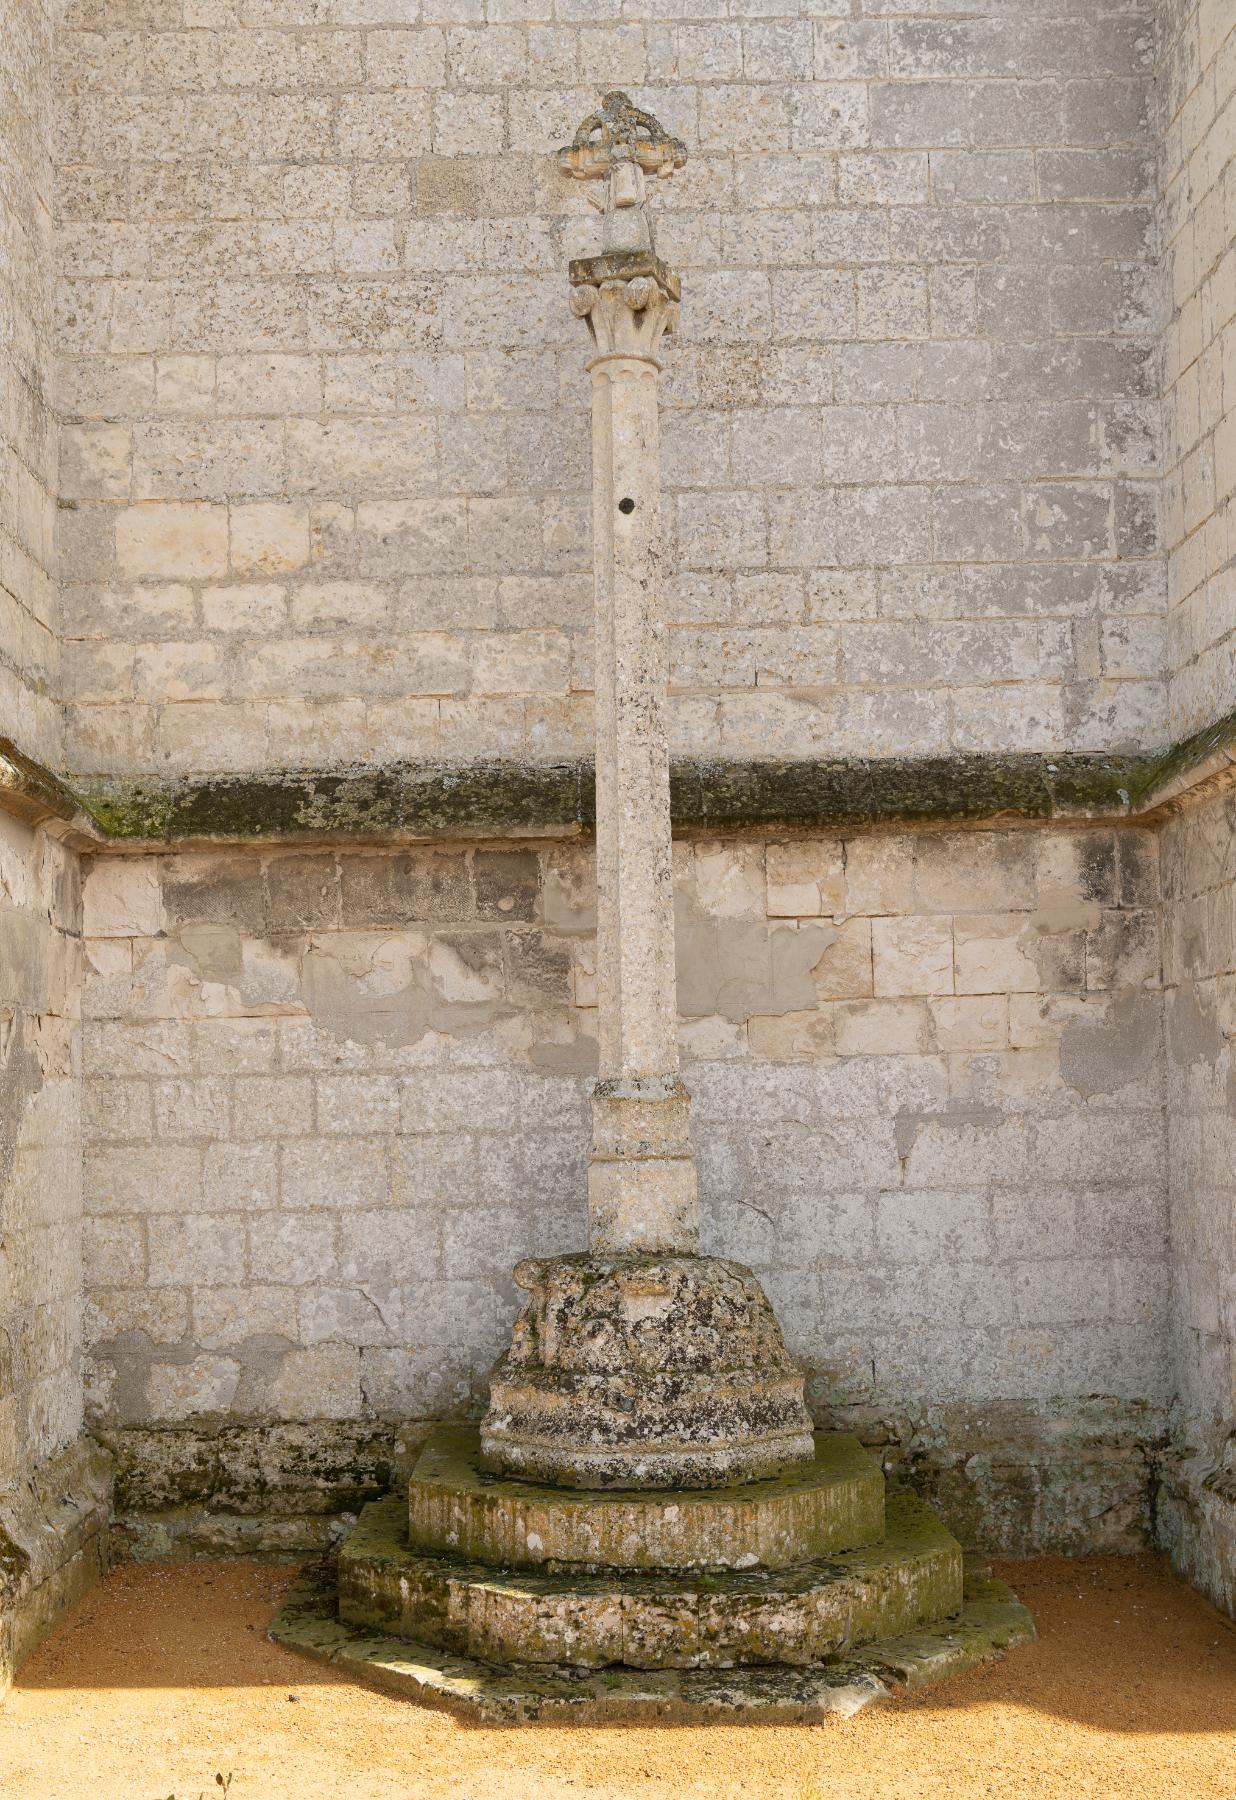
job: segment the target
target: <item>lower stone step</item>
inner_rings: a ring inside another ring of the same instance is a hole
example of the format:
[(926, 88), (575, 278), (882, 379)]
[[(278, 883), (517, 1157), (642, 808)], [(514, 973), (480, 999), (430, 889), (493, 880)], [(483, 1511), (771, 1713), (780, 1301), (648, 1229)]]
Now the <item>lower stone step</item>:
[(271, 1628), (270, 1637), (291, 1649), (322, 1660), (386, 1692), (450, 1711), (473, 1723), (809, 1723), (850, 1715), (907, 1687), (929, 1686), (1034, 1638), (1031, 1615), (1004, 1583), (992, 1578), (982, 1565), (967, 1561), (961, 1614), (939, 1627), (876, 1641), (847, 1655), (804, 1667), (645, 1671), (628, 1669), (589, 1670), (531, 1665), (503, 1668), (353, 1626), (338, 1619), (333, 1571), (320, 1566), (293, 1586)]
[(962, 1552), (957, 1542), (918, 1496), (902, 1492), (886, 1501), (887, 1535), (881, 1543), (788, 1569), (673, 1573), (503, 1571), (451, 1558), (428, 1557), (408, 1547), (405, 1515), (398, 1500), (370, 1504), (339, 1553), (339, 1614), (347, 1624), (376, 1629), (487, 1662), (646, 1669), (717, 1668), (761, 1664), (807, 1665), (874, 1638), (892, 1637), (955, 1615), (962, 1606)]

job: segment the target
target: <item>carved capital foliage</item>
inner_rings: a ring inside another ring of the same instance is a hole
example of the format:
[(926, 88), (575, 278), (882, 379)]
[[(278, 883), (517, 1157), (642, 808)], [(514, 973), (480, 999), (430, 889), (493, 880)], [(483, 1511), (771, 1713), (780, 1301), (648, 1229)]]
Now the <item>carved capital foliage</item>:
[(629, 257), (602, 256), (571, 263), (571, 312), (586, 322), (599, 354), (653, 357), (662, 335), (676, 328), (679, 306), (679, 282), (655, 256)]

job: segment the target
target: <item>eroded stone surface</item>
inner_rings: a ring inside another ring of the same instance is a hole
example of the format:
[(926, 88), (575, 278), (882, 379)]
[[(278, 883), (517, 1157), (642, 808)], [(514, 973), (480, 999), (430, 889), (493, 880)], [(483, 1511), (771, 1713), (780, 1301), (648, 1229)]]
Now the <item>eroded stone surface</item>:
[(481, 1468), (475, 1427), (440, 1427), (422, 1453), (409, 1482), (409, 1537), (415, 1549), (498, 1566), (634, 1570), (780, 1568), (879, 1540), (884, 1531), (884, 1484), (878, 1465), (852, 1436), (823, 1432), (816, 1435), (812, 1464), (769, 1480), (730, 1488), (660, 1494), (574, 1491), (487, 1475)]
[(108, 1526), (111, 1496), (111, 1458), (89, 1439), (79, 1439), (33, 1471), (29, 1479), (0, 1495), (0, 1697), (5, 1692), (15, 1668), (107, 1570), (109, 1550)]
[(873, 1642), (848, 1655), (805, 1667), (760, 1667), (722, 1670), (587, 1670), (525, 1665), (503, 1668), (346, 1624), (338, 1619), (329, 1570), (313, 1570), (290, 1592), (270, 1630), (275, 1641), (327, 1662), (386, 1691), (487, 1723), (698, 1722), (813, 1723), (850, 1715), (909, 1686), (927, 1686), (1034, 1638), (1032, 1618), (1009, 1588), (968, 1559), (961, 1613), (938, 1628)]
[(379, 1629), (489, 1661), (648, 1668), (810, 1663), (860, 1643), (929, 1625), (961, 1609), (961, 1548), (918, 1497), (906, 1492), (889, 1501), (886, 1539), (877, 1544), (784, 1569), (676, 1572), (505, 1571), (408, 1549), (406, 1515), (398, 1499), (370, 1505), (339, 1555), (339, 1615), (350, 1624)]
[(524, 1261), (514, 1275), (528, 1294), (507, 1354), (494, 1371), (481, 1438), (482, 1464), (493, 1471), (582, 1487), (709, 1487), (771, 1476), (813, 1458), (812, 1424), (803, 1399), (803, 1378), (789, 1356), (771, 1307), (750, 1269), (720, 1259), (661, 1255), (591, 1255)]

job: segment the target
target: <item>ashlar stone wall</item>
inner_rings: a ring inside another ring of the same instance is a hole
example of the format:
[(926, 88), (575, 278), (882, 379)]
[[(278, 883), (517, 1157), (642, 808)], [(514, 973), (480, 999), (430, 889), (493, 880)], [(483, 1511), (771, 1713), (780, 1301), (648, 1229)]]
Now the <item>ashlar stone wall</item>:
[[(103, 1460), (82, 1442), (82, 1303), (79, 1012), (81, 967), (77, 860), (73, 852), (44, 832), (0, 812), (0, 1695), (16, 1662), (99, 1571), (106, 1550), (106, 1472)], [(0, 31), (0, 739), (14, 740), (25, 754), (56, 764), (62, 749), (56, 602), (53, 557), (58, 436), (53, 406), (53, 38), (60, 6), (38, 0), (11, 0)]]
[(1227, 1610), (1236, 1612), (1236, 1174), (1236, 1062), (1232, 1048), (1236, 1022), (1236, 804), (1230, 795), (1210, 800), (1169, 825), (1163, 837), (1164, 943), (1171, 1238), (1173, 1265), (1172, 1321), (1179, 1457), (1166, 1488), (1166, 1538), (1180, 1565)]
[(0, 53), (0, 247), (0, 725), (0, 735), (16, 739), (29, 755), (58, 763), (62, 740), (59, 704), (59, 651), (53, 557), (56, 518), (58, 435), (53, 407), (55, 339), (53, 325), (53, 40), (60, 0), (13, 0), (6, 5)]
[(1227, 0), (1166, 0), (1158, 93), (1162, 140), (1162, 232), (1167, 318), (1164, 342), (1165, 530), (1168, 559), (1172, 729), (1177, 737), (1231, 711), (1236, 704), (1233, 646), (1236, 629), (1236, 16)]
[(710, 0), (636, 18), (593, 0), (321, 0), (71, 0), (59, 47), (63, 561), (70, 766), (93, 770), (212, 770), (399, 757), (548, 756), (587, 751), (591, 730), (587, 377), (566, 302), (565, 257), (591, 246), (595, 218), (550, 158), (607, 86), (623, 85), (688, 142), (689, 168), (659, 196), (662, 246), (687, 284), (682, 339), (667, 355), (664, 448), (676, 748), (746, 755), (1139, 746), (1165, 737), (1163, 568), (1158, 529), (1156, 166), (1147, 108), (1155, 53), (1154, 8), (1096, 0), (975, 0), (954, 17), (929, 0), (824, 0), (807, 8)]
[[(1165, 1470), (1160, 1530), (1178, 1565), (1229, 1611), (1236, 1611), (1236, 1198), (1232, 1177), (1232, 1124), (1236, 1103), (1232, 1074), (1234, 931), (1233, 807), (1230, 795), (1215, 794), (1171, 821), (1163, 832), (1164, 944), (1175, 1385), (1178, 1397), (1173, 1456)], [(1162, 237), (1170, 313), (1165, 334), (1165, 525), (1168, 554), (1171, 714), (1177, 734), (1231, 711), (1236, 700), (1233, 654), (1236, 592), (1236, 17), (1223, 0), (1172, 0), (1164, 7), (1158, 103), (1162, 135)]]
[[(86, 1192), (92, 1421), (121, 1461), (118, 1510), (139, 1551), (321, 1541), (331, 1515), (377, 1485), (426, 1420), (476, 1403), (514, 1315), (513, 1261), (584, 1246), (588, 1075), (594, 1064), (592, 856), (584, 845), (194, 853), (94, 858), (86, 882)], [(678, 845), (680, 1012), (710, 1249), (753, 1263), (769, 1290), (822, 1418), (842, 1418), (949, 1490), (952, 1514), (1006, 1546), (1134, 1543), (1146, 1526), (1147, 1457), (1170, 1397), (1156, 839), (1130, 831), (926, 833)]]
[(98, 1574), (105, 1560), (108, 1489), (106, 1460), (82, 1437), (82, 1180), (80, 1116), (80, 912), (77, 857), (50, 837), (0, 813), (0, 1695), (15, 1664)]
[(0, 1489), (72, 1441), (80, 1426), (81, 1206), (78, 1009), (80, 946), (76, 858), (46, 836), (0, 814), (0, 1218)]

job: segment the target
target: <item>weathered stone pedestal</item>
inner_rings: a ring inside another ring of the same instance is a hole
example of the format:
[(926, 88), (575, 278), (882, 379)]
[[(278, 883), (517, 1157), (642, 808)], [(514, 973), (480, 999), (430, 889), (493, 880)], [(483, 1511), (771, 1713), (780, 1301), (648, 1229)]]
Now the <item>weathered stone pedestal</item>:
[(813, 1445), (801, 1374), (790, 1359), (770, 1304), (750, 1270), (731, 1262), (696, 1256), (631, 1252), (532, 1260), (517, 1265), (514, 1279), (529, 1295), (515, 1328), (510, 1349), (491, 1377), (490, 1404), (481, 1432), (482, 1462), (487, 1469), (580, 1488), (708, 1488), (773, 1475), (812, 1459)]
[(853, 1438), (813, 1432), (801, 1373), (789, 1356), (771, 1306), (751, 1269), (700, 1253), (696, 1171), (678, 1062), (664, 633), (659, 597), (658, 341), (677, 319), (679, 280), (656, 255), (644, 181), (681, 167), (686, 150), (621, 95), (610, 95), (559, 158), (569, 175), (604, 184), (602, 253), (570, 265), (572, 310), (591, 333), (593, 401), (599, 1060), (588, 1180), (589, 1254), (520, 1262), (514, 1278), (527, 1295), (480, 1428), (442, 1428), (419, 1458), (407, 1498), (369, 1506), (340, 1554), (337, 1584), (309, 1579), (286, 1603), (273, 1635), (411, 1697), (497, 1721), (628, 1716), (814, 1719), (867, 1704), (900, 1683), (944, 1675), (1032, 1633), (1029, 1617), (1006, 1588), (973, 1571), (968, 1586), (960, 1546), (914, 1495), (885, 1496), (880, 1469)]

